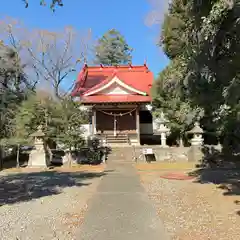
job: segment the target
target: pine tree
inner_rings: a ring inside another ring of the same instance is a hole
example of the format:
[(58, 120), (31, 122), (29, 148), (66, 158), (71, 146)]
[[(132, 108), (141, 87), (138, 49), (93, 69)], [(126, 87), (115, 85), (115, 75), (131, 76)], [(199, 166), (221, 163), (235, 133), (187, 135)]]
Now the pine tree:
[(99, 39), (97, 44), (95, 48), (96, 56), (95, 63), (98, 64), (109, 65), (107, 66), (126, 64), (131, 62), (132, 58), (132, 49), (127, 43), (124, 37), (117, 30), (113, 29), (107, 32)]
[(28, 90), (28, 84), (24, 74), (23, 69), (21, 65), (20, 60), (16, 52), (12, 49), (0, 42), (0, 119), (0, 139), (8, 137), (11, 135), (13, 124), (13, 120), (15, 113), (16, 109), (19, 104), (24, 98)]
[[(203, 109), (204, 115), (201, 121), (203, 127), (205, 131), (220, 133), (228, 142), (228, 148), (239, 143), (239, 135), (240, 131), (239, 124), (240, 107), (238, 94), (240, 83), (239, 78), (240, 66), (239, 61), (240, 37), (240, 20), (239, 7), (237, 1), (224, 1), (215, 0), (199, 1), (173, 0), (170, 4), (168, 12), (165, 17), (160, 42), (165, 52), (171, 60), (172, 67), (176, 61), (179, 61), (181, 68), (175, 67), (171, 70), (175, 82), (178, 82), (178, 86), (169, 96), (178, 96), (179, 90), (184, 97), (182, 101), (189, 102), (191, 107)], [(167, 94), (170, 90), (158, 88), (156, 100)], [(168, 80), (170, 74), (162, 74), (161, 77), (163, 82)], [(162, 99), (158, 106), (166, 104)], [(181, 73), (184, 69), (184, 74)]]

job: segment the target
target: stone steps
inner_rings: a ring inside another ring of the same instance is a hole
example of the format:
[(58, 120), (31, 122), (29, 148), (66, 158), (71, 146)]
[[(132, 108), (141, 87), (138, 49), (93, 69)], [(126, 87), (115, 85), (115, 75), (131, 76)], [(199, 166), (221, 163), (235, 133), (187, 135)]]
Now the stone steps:
[(113, 144), (128, 144), (128, 136), (125, 134), (119, 134), (115, 136), (111, 134), (112, 135), (108, 134), (110, 135), (106, 135), (106, 139), (108, 144), (112, 145)]

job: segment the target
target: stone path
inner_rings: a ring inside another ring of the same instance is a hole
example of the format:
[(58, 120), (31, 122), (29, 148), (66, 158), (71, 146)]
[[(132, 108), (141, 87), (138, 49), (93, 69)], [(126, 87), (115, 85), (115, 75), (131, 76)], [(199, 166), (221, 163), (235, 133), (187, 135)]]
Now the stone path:
[(154, 208), (141, 184), (136, 171), (131, 163), (122, 163), (113, 162), (108, 163), (107, 174), (103, 178), (98, 188), (97, 192), (90, 202), (88, 211), (81, 227), (79, 235), (81, 240), (144, 240), (148, 239), (155, 240), (169, 240), (164, 230), (162, 222), (158, 219)]

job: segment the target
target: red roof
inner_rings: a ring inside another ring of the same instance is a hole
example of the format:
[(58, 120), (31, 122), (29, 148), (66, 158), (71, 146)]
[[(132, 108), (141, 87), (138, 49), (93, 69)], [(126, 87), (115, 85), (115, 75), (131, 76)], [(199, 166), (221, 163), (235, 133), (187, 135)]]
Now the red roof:
[[(114, 66), (89, 66), (85, 65), (81, 72), (79, 73), (74, 90), (72, 93), (73, 96), (80, 96), (83, 102), (122, 102), (131, 102), (129, 101), (138, 102), (151, 102), (150, 93), (151, 89), (153, 80), (153, 74), (149, 70), (146, 65), (140, 66), (133, 66), (129, 65), (113, 67)], [(83, 95), (104, 86), (112, 80), (115, 75), (122, 82), (130, 87), (142, 92), (146, 93), (147, 96), (135, 95), (119, 95), (117, 96), (113, 95), (109, 96), (103, 95), (92, 95), (87, 97)]]
[(94, 95), (96, 96), (91, 96), (83, 97), (81, 100), (81, 102), (86, 103), (117, 103), (121, 102), (126, 103), (132, 102), (131, 103), (141, 102), (144, 103), (151, 102), (151, 98), (150, 96), (132, 95)]

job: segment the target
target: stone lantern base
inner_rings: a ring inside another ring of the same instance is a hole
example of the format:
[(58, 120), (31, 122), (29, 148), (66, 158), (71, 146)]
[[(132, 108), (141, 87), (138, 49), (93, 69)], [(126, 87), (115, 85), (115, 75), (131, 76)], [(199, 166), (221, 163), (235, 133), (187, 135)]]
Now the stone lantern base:
[(48, 155), (45, 150), (40, 151), (36, 150), (32, 150), (30, 153), (29, 157), (28, 166), (29, 167), (39, 167), (44, 168), (49, 166), (50, 164), (50, 159)]
[(189, 150), (188, 155), (188, 161), (192, 162), (201, 163), (204, 155), (203, 156), (202, 147), (201, 145), (192, 145)]

